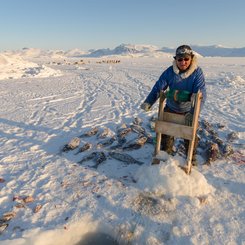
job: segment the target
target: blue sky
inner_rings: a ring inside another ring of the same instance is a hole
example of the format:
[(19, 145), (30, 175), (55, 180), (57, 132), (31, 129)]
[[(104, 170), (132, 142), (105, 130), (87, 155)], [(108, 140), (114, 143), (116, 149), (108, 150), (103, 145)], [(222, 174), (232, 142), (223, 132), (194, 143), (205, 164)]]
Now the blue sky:
[(0, 10), (0, 50), (20, 49), (24, 47), (30, 47), (46, 49), (61, 49), (66, 50), (76, 48), (84, 50), (102, 48), (114, 48), (122, 43), (139, 44), (150, 44), (162, 47), (175, 47), (184, 43), (189, 44), (208, 45), (219, 44), (231, 47), (245, 47), (245, 34), (244, 30), (245, 20), (245, 13), (244, 15), (245, 4), (245, 0), (181, 0), (2, 0)]

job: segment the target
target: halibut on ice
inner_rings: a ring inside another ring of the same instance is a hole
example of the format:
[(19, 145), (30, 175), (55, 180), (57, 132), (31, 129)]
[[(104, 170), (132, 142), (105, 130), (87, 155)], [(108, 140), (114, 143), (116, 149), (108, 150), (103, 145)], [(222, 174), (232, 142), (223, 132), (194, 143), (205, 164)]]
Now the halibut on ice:
[(141, 165), (145, 163), (139, 161), (135, 159), (131, 156), (128, 154), (116, 152), (109, 152), (109, 156), (119, 161), (120, 161), (130, 164), (136, 164)]

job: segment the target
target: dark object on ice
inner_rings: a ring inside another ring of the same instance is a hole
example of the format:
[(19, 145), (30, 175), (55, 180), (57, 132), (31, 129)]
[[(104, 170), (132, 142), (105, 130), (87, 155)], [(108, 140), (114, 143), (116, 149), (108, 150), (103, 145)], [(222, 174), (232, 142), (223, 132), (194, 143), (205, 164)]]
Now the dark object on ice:
[(234, 151), (231, 145), (230, 144), (226, 144), (225, 146), (224, 144), (223, 150), (222, 148), (223, 154), (226, 158), (227, 157), (232, 154), (234, 153)]
[[(206, 155), (206, 163), (209, 164), (219, 158), (223, 157), (227, 157), (232, 154), (234, 153), (234, 151), (231, 145), (224, 142), (218, 135), (214, 128), (211, 124), (204, 120), (202, 120), (200, 124), (200, 129), (199, 127), (198, 134), (200, 135), (200, 139), (199, 146), (204, 151), (204, 155)], [(228, 135), (227, 134), (227, 139), (232, 142), (232, 141), (238, 137), (236, 133), (234, 132), (233, 132)], [(224, 128), (219, 126), (215, 125), (215, 128)]]
[(157, 120), (157, 117), (153, 116), (152, 116), (149, 121), (149, 124), (148, 125), (151, 131), (155, 131), (155, 124)]
[(4, 230), (8, 227), (8, 224), (3, 222), (0, 222), (0, 236)]
[(216, 126), (218, 129), (222, 129), (226, 126), (220, 123), (217, 123)]
[(133, 142), (129, 143), (122, 148), (124, 150), (133, 150), (141, 148), (146, 142), (147, 141), (147, 137), (143, 135), (140, 135), (139, 138), (138, 138)]
[(135, 159), (129, 155), (124, 153), (114, 152), (110, 152), (109, 155), (111, 157), (119, 161), (120, 161), (130, 164), (136, 164), (141, 165), (145, 163), (139, 161)]
[(110, 147), (111, 150), (120, 149), (122, 149), (122, 147), (126, 142), (126, 138), (118, 138), (118, 144), (115, 145)]
[(92, 144), (90, 143), (85, 143), (80, 149), (79, 147), (78, 153), (77, 151), (76, 155), (87, 150), (91, 149), (92, 148)]
[(102, 162), (106, 161), (107, 158), (104, 152), (95, 152), (95, 155), (94, 160), (96, 164), (93, 166), (92, 167), (92, 168), (96, 168), (97, 170), (97, 168)]
[(8, 212), (4, 214), (3, 215), (0, 219), (0, 224), (4, 223), (5, 222), (9, 221), (15, 217), (16, 215), (16, 213), (12, 211), (13, 212)]
[(127, 134), (128, 134), (133, 131), (131, 130), (133, 129), (129, 128), (125, 127), (127, 128), (120, 128), (117, 133), (118, 138), (125, 138)]
[(135, 119), (134, 117), (133, 124), (138, 125), (142, 125), (143, 122), (142, 119), (141, 119), (137, 117)]
[(85, 137), (89, 137), (97, 134), (98, 133), (98, 129), (99, 128), (95, 127), (90, 130), (79, 136), (81, 138)]
[(97, 232), (90, 232), (86, 234), (85, 234), (80, 242), (79, 242), (74, 245), (120, 245), (113, 237), (107, 234), (101, 232), (95, 233)]
[(211, 124), (206, 121), (207, 120), (202, 120), (200, 124), (201, 128), (201, 131), (203, 135), (205, 138), (209, 138), (209, 139), (213, 137), (218, 137), (218, 134), (214, 129)]
[(207, 121), (206, 120), (202, 120), (201, 123), (204, 129), (205, 128), (211, 128), (211, 124)]
[(145, 129), (141, 126), (139, 125), (133, 124), (129, 127), (131, 127), (132, 131), (136, 133), (141, 134), (145, 133)]
[(218, 137), (215, 137), (213, 138), (214, 142), (215, 142), (221, 147), (225, 146), (224, 145), (224, 143), (222, 139), (217, 136)]
[(122, 145), (126, 143), (126, 138), (118, 138), (118, 144), (122, 146)]
[(107, 137), (109, 133), (109, 129), (108, 128), (104, 128), (104, 130), (97, 136), (99, 139), (103, 139)]
[(82, 158), (78, 163), (81, 164), (87, 161), (89, 161), (95, 158), (96, 153), (94, 152)]
[(228, 134), (227, 137), (228, 141), (232, 142), (233, 141), (239, 139), (239, 137), (237, 133), (236, 132), (232, 132)]
[(107, 159), (105, 153), (103, 152), (92, 152), (92, 153), (82, 158), (78, 163), (81, 164), (87, 161), (93, 160), (96, 164), (97, 165), (92, 166), (93, 168), (97, 168), (99, 164), (100, 164), (106, 160)]
[(210, 143), (210, 144), (207, 150), (207, 160), (206, 164), (210, 165), (211, 163), (212, 162), (216, 160), (220, 157), (220, 153), (218, 145), (215, 143)]
[(76, 137), (72, 139), (68, 144), (64, 145), (63, 149), (61, 150), (64, 152), (68, 152), (68, 151), (76, 149), (79, 145), (80, 143), (80, 139)]
[(106, 140), (104, 140), (100, 142), (97, 144), (97, 148), (100, 148), (108, 146), (112, 144), (113, 144), (116, 139), (117, 138), (113, 137), (111, 138), (110, 138)]

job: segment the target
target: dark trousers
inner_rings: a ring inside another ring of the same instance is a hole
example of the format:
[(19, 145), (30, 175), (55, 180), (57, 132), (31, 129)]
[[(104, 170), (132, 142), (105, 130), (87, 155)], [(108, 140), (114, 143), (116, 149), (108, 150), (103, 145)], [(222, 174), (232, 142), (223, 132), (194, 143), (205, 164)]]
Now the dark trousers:
[[(161, 150), (165, 151), (169, 154), (172, 154), (173, 152), (174, 138), (175, 137), (163, 134), (162, 133), (161, 140)], [(198, 138), (196, 134), (195, 138), (193, 152), (193, 160), (195, 160), (196, 151), (198, 143)], [(185, 139), (184, 140), (185, 151), (186, 155), (188, 154), (188, 150), (190, 141)], [(175, 113), (177, 112), (174, 112), (167, 107), (165, 107), (164, 110), (166, 112)]]

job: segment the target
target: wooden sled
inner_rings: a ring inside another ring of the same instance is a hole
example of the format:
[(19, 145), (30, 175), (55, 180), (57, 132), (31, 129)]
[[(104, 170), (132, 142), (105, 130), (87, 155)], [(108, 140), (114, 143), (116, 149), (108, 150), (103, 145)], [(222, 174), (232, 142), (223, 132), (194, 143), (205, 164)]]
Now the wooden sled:
[(200, 112), (201, 96), (201, 92), (192, 95), (192, 105), (194, 108), (194, 112), (193, 116), (192, 125), (190, 126), (185, 125), (185, 117), (184, 115), (166, 112), (164, 112), (164, 105), (165, 97), (162, 91), (160, 95), (159, 105), (158, 118), (155, 125), (156, 139), (156, 143), (154, 155), (153, 159), (152, 164), (159, 164), (161, 160), (157, 157), (160, 152), (161, 140), (161, 135), (164, 134), (175, 137), (180, 138), (186, 139), (190, 141), (188, 150), (186, 167), (182, 167), (188, 175), (190, 174), (192, 165), (192, 161), (194, 146), (195, 137), (198, 126), (198, 120)]

